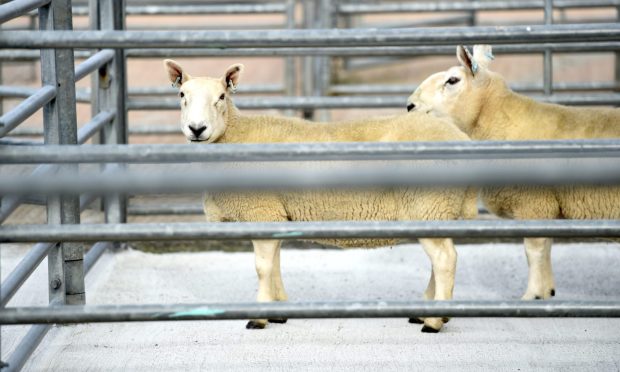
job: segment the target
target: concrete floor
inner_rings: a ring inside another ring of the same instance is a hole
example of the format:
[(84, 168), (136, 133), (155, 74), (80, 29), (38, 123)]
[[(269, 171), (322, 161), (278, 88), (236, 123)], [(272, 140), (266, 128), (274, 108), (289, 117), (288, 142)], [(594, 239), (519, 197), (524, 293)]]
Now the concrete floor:
[[(620, 319), (498, 319), (462, 318), (451, 320), (439, 334), (422, 334), (419, 325), (408, 324), (405, 319), (371, 319), (291, 320), (285, 325), (273, 324), (264, 330), (245, 330), (245, 321), (130, 323), (59, 326), (51, 330), (25, 366), (24, 371), (108, 371), (201, 370), (212, 371), (283, 370), (347, 370), (366, 371), (389, 370), (573, 370), (620, 371)], [(87, 301), (91, 304), (242, 302), (253, 300), (256, 284), (252, 253), (179, 253), (159, 255), (128, 250), (105, 254), (87, 277)], [(282, 254), (283, 278), (291, 300), (403, 300), (420, 298), (429, 274), (429, 262), (418, 245), (404, 245), (390, 249), (368, 250), (305, 250), (285, 249)], [(525, 289), (527, 271), (522, 246), (514, 244), (460, 245), (455, 299), (517, 299)], [(593, 299), (620, 299), (620, 248), (617, 243), (556, 244), (553, 254), (558, 300)], [(41, 304), (46, 302), (46, 266), (44, 262), (9, 305)], [(5, 361), (27, 327), (8, 326), (1, 329), (1, 356)], [(3, 279), (29, 246), (3, 245), (1, 250), (1, 272)]]

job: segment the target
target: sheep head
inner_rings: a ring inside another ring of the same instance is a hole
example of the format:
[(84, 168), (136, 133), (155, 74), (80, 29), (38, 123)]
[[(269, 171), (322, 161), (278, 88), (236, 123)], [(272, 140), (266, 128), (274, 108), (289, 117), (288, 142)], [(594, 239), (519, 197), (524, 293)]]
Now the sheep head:
[(493, 58), (491, 46), (487, 45), (475, 45), (473, 55), (463, 46), (457, 46), (457, 57), (461, 65), (453, 67), (445, 71), (433, 74), (420, 84), (414, 93), (407, 100), (407, 111), (415, 110), (433, 114), (439, 117), (448, 117), (466, 133), (470, 134), (484, 102), (485, 93), (491, 77), (491, 73), (488, 69), (488, 64)]
[(192, 77), (175, 61), (167, 59), (163, 62), (169, 78), (173, 86), (179, 89), (179, 94), (181, 110), (181, 128), (183, 133), (190, 142), (215, 142), (225, 133), (227, 125), (226, 120), (228, 110), (232, 109), (232, 102), (230, 96), (235, 90), (243, 68), (242, 64), (234, 64), (229, 67), (221, 78), (200, 77)]

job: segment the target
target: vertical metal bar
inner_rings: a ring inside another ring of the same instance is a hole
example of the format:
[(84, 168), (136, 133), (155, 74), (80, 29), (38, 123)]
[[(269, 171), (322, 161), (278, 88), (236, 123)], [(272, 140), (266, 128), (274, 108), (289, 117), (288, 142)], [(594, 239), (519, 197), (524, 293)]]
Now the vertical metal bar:
[[(302, 81), (303, 95), (307, 97), (313, 95), (314, 89), (314, 78), (313, 73), (314, 57), (307, 56), (309, 57), (303, 57), (303, 77)], [(305, 29), (314, 28), (314, 22), (315, 0), (307, 0), (303, 2), (303, 25)], [(303, 117), (307, 119), (314, 119), (314, 109), (305, 109), (303, 112)]]
[[(127, 112), (125, 107), (127, 86), (126, 77), (126, 63), (123, 49), (115, 49), (115, 55), (112, 61), (100, 70), (98, 85), (98, 111), (105, 110), (116, 110), (116, 118), (102, 129), (105, 144), (124, 144), (128, 143), (127, 118)], [(125, 30), (125, 0), (100, 0), (99, 5), (99, 22), (102, 30)], [(109, 223), (125, 223), (127, 219), (127, 204), (126, 197), (122, 195), (113, 195), (105, 197), (105, 220)]]
[[(469, 13), (468, 25), (473, 27), (476, 26), (477, 22), (477, 11), (475, 10), (470, 10)], [(470, 2), (476, 1), (474, 0), (470, 0)]]
[[(285, 58), (285, 62), (285, 92), (287, 96), (296, 96), (296, 63), (295, 65), (296, 58), (291, 56)], [(286, 12), (286, 29), (295, 29), (295, 16), (296, 0), (286, 0), (287, 11)], [(291, 116), (294, 114), (294, 110), (286, 110), (285, 113), (286, 115)]]
[[(615, 80), (617, 85), (620, 86), (620, 51), (615, 52)], [(618, 22), (620, 22), (620, 7), (619, 5), (616, 9)], [(620, 92), (620, 88), (614, 90), (617, 92)]]
[[(319, 78), (321, 82), (320, 87), (320, 96), (326, 95), (329, 90), (331, 82), (331, 68), (332, 60), (330, 56), (323, 56), (321, 59), (321, 75), (317, 78)], [(321, 11), (320, 24), (321, 28), (333, 28), (335, 27), (333, 15), (334, 8), (332, 0), (321, 0)], [(326, 117), (327, 120), (327, 114)]]
[[(546, 49), (544, 53), (544, 62), (543, 81), (544, 95), (551, 95), (553, 91), (553, 68), (552, 53), (550, 49)], [(551, 25), (553, 22), (553, 0), (545, 0), (544, 5), (544, 21), (545, 25)]]
[[(44, 107), (45, 144), (77, 145), (77, 133), (74, 70), (74, 55), (72, 49), (41, 50), (42, 83), (46, 85), (53, 85), (57, 87), (57, 97)], [(48, 267), (50, 302), (65, 304), (85, 304), (83, 260), (84, 249), (81, 243), (61, 243), (48, 254)], [(71, 0), (53, 0), (49, 5), (39, 9), (40, 25), (42, 30), (72, 30)], [(79, 196), (64, 196), (48, 198), (47, 215), (49, 224), (76, 224), (80, 223), (79, 204)], [(62, 170), (66, 172), (77, 172), (77, 165), (63, 165)]]

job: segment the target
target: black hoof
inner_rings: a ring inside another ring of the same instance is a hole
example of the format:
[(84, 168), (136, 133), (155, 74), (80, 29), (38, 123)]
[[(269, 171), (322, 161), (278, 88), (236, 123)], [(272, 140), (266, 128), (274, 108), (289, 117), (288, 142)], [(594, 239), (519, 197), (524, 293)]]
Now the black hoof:
[(450, 320), (450, 318), (445, 317), (443, 318), (442, 319), (442, 320), (444, 324), (449, 322)]
[(535, 296), (534, 300), (535, 299), (536, 300), (540, 300), (543, 298), (539, 296)]
[(288, 319), (286, 318), (279, 318), (275, 319), (268, 319), (268, 322), (273, 323), (283, 324), (287, 322)]
[(254, 321), (249, 321), (246, 325), (246, 329), (264, 329), (265, 327), (265, 325), (261, 323)]
[(439, 329), (435, 329), (431, 327), (425, 325), (421, 330), (421, 332), (426, 333), (438, 333), (439, 331)]
[(555, 295), (555, 289), (551, 289), (550, 294), (553, 298)]
[(424, 322), (424, 321), (418, 318), (409, 318), (408, 322), (414, 324), (423, 324)]

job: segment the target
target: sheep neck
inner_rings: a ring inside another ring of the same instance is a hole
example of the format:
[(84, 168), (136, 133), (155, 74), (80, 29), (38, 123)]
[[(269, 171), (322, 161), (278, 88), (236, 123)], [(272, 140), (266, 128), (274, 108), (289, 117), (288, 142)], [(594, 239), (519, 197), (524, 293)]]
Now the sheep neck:
[(322, 128), (327, 124), (310, 122), (297, 118), (262, 115), (242, 115), (230, 100), (229, 103), (229, 108), (226, 118), (227, 129), (217, 143), (250, 143), (303, 142), (327, 142), (331, 141), (331, 136), (337, 132), (339, 128), (328, 130)]

